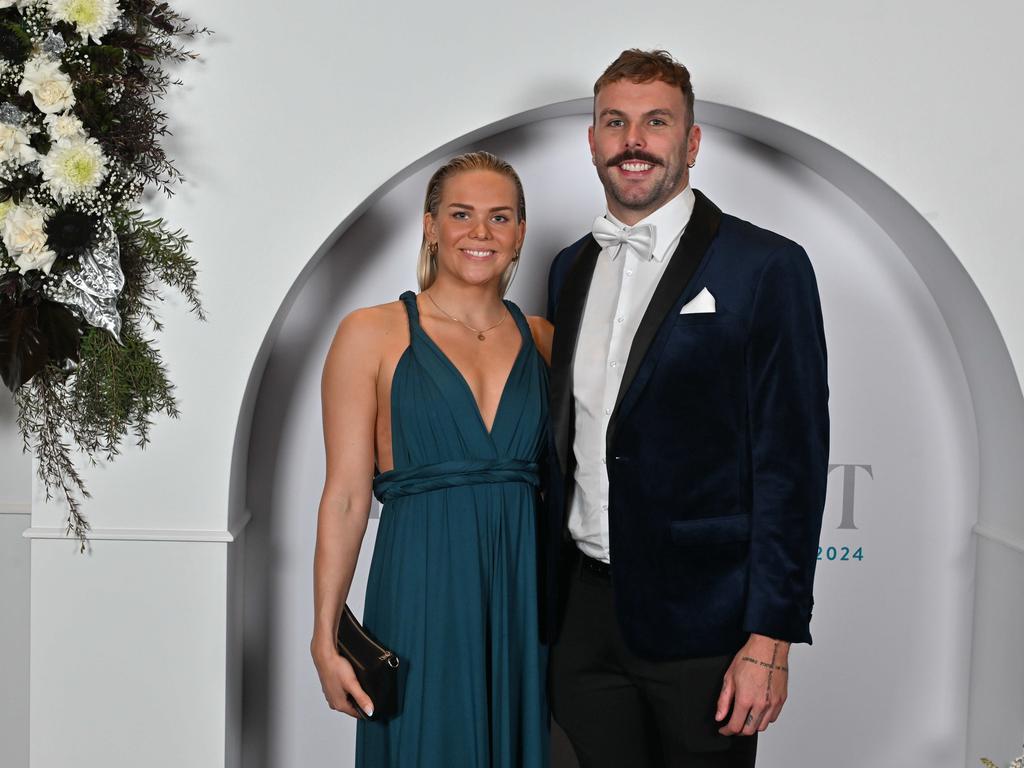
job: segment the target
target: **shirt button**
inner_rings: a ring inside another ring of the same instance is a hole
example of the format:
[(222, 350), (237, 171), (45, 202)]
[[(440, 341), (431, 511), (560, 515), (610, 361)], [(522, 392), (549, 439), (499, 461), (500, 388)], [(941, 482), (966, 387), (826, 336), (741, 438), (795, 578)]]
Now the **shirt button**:
[(616, 318), (616, 322), (619, 323), (625, 322), (624, 321), (624, 317), (620, 315)]
[(617, 366), (617, 361), (611, 361), (610, 363), (610, 367), (612, 368), (616, 368)]
[(604, 412), (606, 415), (610, 415), (611, 411), (611, 409), (610, 408), (606, 408), (605, 407)]
[(608, 510), (608, 506), (607, 504), (603, 504), (602, 507), (602, 511), (606, 511)]
[(627, 269), (625, 272), (625, 274), (627, 277), (632, 276), (633, 272), (631, 269)]

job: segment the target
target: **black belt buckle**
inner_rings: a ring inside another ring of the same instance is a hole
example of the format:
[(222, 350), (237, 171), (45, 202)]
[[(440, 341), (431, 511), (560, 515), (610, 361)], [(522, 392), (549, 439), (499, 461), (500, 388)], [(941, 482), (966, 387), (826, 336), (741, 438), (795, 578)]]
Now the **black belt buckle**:
[(610, 579), (611, 571), (610, 564), (588, 556), (577, 550), (580, 562), (580, 569), (605, 579)]

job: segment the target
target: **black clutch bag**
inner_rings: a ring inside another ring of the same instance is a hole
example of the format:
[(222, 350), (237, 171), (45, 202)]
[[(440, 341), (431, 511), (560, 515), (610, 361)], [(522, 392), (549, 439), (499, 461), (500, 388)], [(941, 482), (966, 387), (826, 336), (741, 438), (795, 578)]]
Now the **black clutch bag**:
[(368, 719), (377, 721), (392, 717), (398, 713), (398, 674), (400, 663), (398, 656), (375, 640), (358, 621), (346, 604), (338, 626), (337, 642), (339, 651), (352, 665), (360, 685), (373, 701), (374, 709), (372, 717), (366, 714), (349, 698), (357, 710)]

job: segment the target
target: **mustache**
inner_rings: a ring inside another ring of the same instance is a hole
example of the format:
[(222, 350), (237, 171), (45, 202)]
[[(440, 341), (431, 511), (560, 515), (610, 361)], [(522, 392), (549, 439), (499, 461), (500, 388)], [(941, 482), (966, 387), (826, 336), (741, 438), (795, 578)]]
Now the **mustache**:
[(625, 151), (613, 157), (607, 161), (607, 167), (617, 166), (624, 162), (631, 160), (637, 160), (657, 165), (663, 165), (662, 161), (658, 158), (641, 150), (634, 150), (630, 151)]

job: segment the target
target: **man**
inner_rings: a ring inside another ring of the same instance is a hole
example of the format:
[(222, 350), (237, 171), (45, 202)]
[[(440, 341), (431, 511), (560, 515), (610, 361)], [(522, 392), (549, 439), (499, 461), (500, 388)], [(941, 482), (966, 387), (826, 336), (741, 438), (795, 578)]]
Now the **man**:
[(596, 219), (593, 232), (561, 252), (551, 266), (548, 313), (555, 325), (551, 376), (554, 464), (548, 537), (549, 623), (557, 637), (551, 655), (551, 704), (554, 717), (567, 733), (583, 768), (634, 766), (736, 767), (754, 765), (756, 735), (777, 719), (787, 694), (789, 643), (809, 641), (813, 578), (827, 473), (828, 432), (826, 354), (816, 281), (804, 250), (794, 242), (723, 213), (688, 182), (702, 136), (693, 119), (693, 94), (688, 71), (663, 51), (628, 50), (611, 64), (595, 85), (594, 122), (588, 133), (593, 160), (606, 193), (607, 214)]

